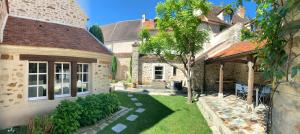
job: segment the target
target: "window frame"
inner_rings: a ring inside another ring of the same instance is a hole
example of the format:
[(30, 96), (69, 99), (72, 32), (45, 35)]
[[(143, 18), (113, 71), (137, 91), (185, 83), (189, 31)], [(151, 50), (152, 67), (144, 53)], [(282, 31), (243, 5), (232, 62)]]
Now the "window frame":
[[(89, 85), (88, 86), (87, 91), (83, 91), (83, 86), (81, 86), (81, 92), (78, 92), (78, 86), (76, 83), (77, 87), (76, 85), (77, 94), (82, 95), (80, 94), (85, 94), (90, 92), (89, 90), (90, 76), (90, 64), (88, 63), (77, 63), (77, 68), (76, 72), (77, 76), (76, 77), (79, 75), (81, 75), (82, 80), (85, 73), (86, 75), (87, 73), (87, 82), (81, 82), (82, 84), (80, 85), (85, 84)], [(87, 65), (88, 66), (88, 70), (87, 71), (89, 72), (84, 72), (84, 70), (83, 65)], [(78, 65), (82, 65), (81, 72), (78, 72)], [(78, 82), (78, 78), (76, 82), (77, 84)]]
[[(44, 100), (48, 98), (48, 62), (44, 61), (29, 61), (28, 64), (28, 84), (27, 91), (28, 89), (27, 94), (28, 100)], [(46, 90), (46, 96), (39, 97), (38, 95), (39, 93), (38, 87), (40, 86), (44, 86), (45, 86)], [(36, 97), (29, 97), (29, 88), (31, 87), (36, 87), (37, 93)], [(29, 83), (29, 79), (30, 75), (37, 76), (37, 82), (36, 84), (38, 85), (30, 85)], [(29, 71), (30, 67), (30, 63), (38, 64), (37, 65), (37, 73), (30, 73)], [(39, 64), (41, 63), (45, 63), (46, 65), (46, 73), (39, 73)], [(39, 82), (39, 76), (42, 75), (46, 75), (46, 84), (42, 84), (40, 85)]]
[[(165, 66), (163, 65), (153, 65), (153, 78), (151, 79), (156, 80), (165, 80)], [(155, 75), (156, 77), (155, 71), (156, 73), (156, 69), (155, 68), (158, 67), (162, 67), (162, 71), (161, 69), (162, 73), (161, 76), (162, 74), (162, 78), (160, 79), (156, 79)]]
[[(71, 89), (72, 91), (71, 86), (72, 81), (71, 74), (72, 70), (71, 69), (72, 69), (71, 64), (70, 62), (54, 62), (54, 97), (57, 98), (66, 97), (70, 97), (71, 95)], [(56, 76), (57, 74), (62, 75), (61, 86), (61, 88), (62, 90), (60, 95), (56, 95), (55, 92), (56, 80)], [(70, 78), (69, 83), (69, 94), (63, 94), (63, 90), (64, 78), (64, 74), (68, 74)], [(63, 66), (63, 64), (69, 64), (69, 70), (70, 70), (69, 73), (64, 73)], [(56, 64), (61, 64), (62, 72), (58, 73), (56, 71)]]
[(173, 70), (173, 76), (177, 76), (177, 68), (175, 67), (174, 66), (172, 72)]

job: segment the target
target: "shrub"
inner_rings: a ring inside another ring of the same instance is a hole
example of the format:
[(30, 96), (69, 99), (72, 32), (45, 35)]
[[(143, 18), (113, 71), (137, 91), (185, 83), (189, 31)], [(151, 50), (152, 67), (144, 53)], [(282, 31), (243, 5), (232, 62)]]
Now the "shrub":
[(95, 95), (90, 95), (85, 98), (78, 98), (77, 103), (81, 105), (83, 110), (81, 115), (81, 119), (79, 121), (81, 126), (85, 126), (93, 124), (97, 121), (103, 117), (101, 117), (102, 113), (101, 110), (99, 106), (99, 103), (101, 103), (101, 100)]
[(95, 122), (105, 118), (106, 117), (117, 111), (120, 105), (120, 103), (116, 95), (114, 94), (99, 94), (97, 95), (90, 95), (85, 98), (80, 98), (76, 101), (82, 106), (83, 111), (81, 115), (81, 119), (79, 121), (81, 126), (85, 126), (94, 124)]
[(28, 124), (27, 127), (28, 134), (47, 134), (52, 133), (53, 126), (52, 121), (50, 117), (46, 115), (42, 115), (44, 116), (37, 116), (32, 119), (30, 119)]
[(68, 134), (77, 130), (80, 126), (79, 122), (82, 112), (82, 106), (75, 102), (69, 101), (64, 100), (59, 104), (54, 112), (53, 117), (52, 115), (53, 120), (54, 128), (53, 130), (55, 134)]

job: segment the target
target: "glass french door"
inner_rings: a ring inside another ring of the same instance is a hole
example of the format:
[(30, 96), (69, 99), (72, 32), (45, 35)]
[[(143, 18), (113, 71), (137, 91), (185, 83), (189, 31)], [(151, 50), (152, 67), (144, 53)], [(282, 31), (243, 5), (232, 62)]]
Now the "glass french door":
[(55, 96), (59, 97), (66, 96), (70, 96), (71, 82), (71, 67), (70, 63), (60, 62), (62, 63), (55, 63), (55, 89), (54, 87)]

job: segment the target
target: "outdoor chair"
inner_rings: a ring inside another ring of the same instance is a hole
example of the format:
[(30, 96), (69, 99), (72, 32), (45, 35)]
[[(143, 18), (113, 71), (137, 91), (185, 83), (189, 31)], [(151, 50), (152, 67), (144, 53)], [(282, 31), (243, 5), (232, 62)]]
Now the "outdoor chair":
[(259, 103), (264, 104), (262, 105), (266, 106), (267, 100), (269, 97), (271, 93), (271, 88), (267, 86), (263, 86), (261, 91), (258, 96), (259, 98)]
[(247, 91), (248, 87), (247, 86), (242, 84), (236, 83), (235, 85), (236, 91), (236, 95), (242, 99), (245, 99), (247, 95)]

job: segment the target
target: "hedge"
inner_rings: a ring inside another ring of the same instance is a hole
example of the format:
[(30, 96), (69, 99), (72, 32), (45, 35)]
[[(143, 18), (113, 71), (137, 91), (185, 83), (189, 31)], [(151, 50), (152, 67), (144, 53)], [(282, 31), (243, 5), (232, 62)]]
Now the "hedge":
[(119, 110), (120, 103), (116, 94), (112, 93), (108, 93), (110, 94), (103, 94), (91, 95), (87, 96), (84, 98), (79, 97), (76, 101), (71, 101), (67, 100), (60, 103), (54, 112), (53, 116), (52, 117), (53, 124), (54, 126), (53, 133), (58, 134), (68, 134), (73, 132), (77, 130), (81, 127), (90, 125), (94, 124), (98, 121), (107, 117)]

